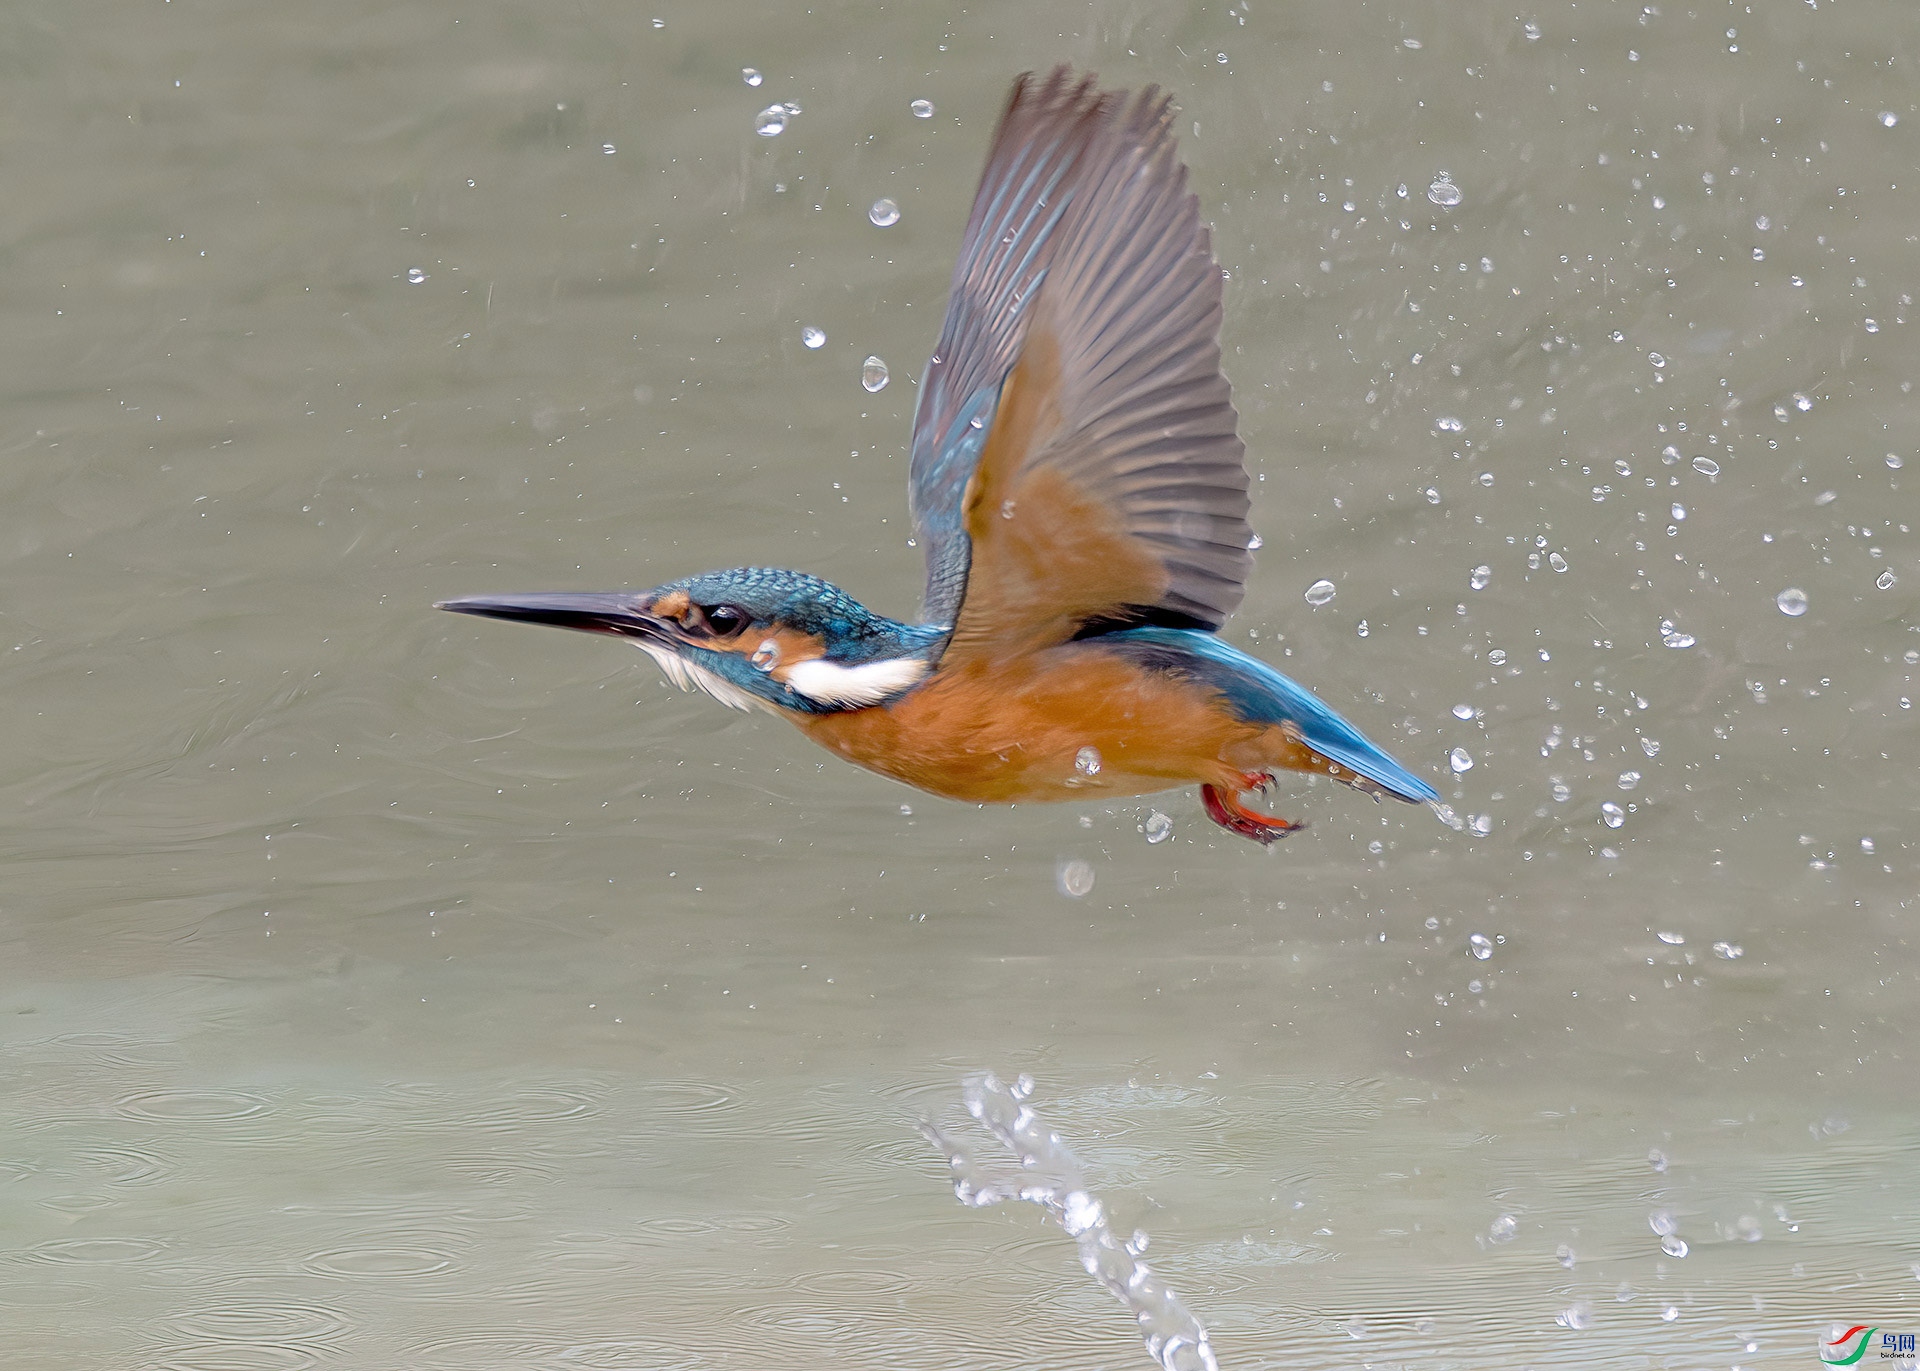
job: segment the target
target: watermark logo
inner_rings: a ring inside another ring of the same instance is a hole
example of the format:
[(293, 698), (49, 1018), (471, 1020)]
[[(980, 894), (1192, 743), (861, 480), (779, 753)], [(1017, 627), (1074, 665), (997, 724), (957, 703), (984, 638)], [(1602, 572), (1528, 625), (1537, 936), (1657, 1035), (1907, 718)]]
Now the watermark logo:
[(1877, 1371), (1884, 1371), (1890, 1365), (1905, 1371), (1915, 1367), (1920, 1355), (1920, 1334), (1910, 1331), (1893, 1331), (1867, 1325), (1855, 1325), (1843, 1328), (1836, 1323), (1821, 1344), (1820, 1356), (1824, 1364), (1835, 1367), (1871, 1366)]

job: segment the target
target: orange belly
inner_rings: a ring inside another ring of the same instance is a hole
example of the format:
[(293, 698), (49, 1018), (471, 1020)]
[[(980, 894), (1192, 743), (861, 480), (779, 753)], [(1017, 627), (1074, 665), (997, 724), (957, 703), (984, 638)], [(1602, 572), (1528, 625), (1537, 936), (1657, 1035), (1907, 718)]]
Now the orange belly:
[(1010, 660), (975, 658), (941, 666), (926, 682), (892, 705), (823, 715), (788, 714), (813, 740), (856, 763), (935, 794), (971, 802), (1063, 801), (1101, 793), (1133, 796), (1189, 783), (1211, 784), (1233, 792), (1245, 790), (1247, 774), (1277, 768), (1325, 772), (1327, 764), (1280, 725), (1248, 724), (1236, 719), (1214, 692), (1199, 685), (1152, 672), (1089, 642), (1077, 642)]

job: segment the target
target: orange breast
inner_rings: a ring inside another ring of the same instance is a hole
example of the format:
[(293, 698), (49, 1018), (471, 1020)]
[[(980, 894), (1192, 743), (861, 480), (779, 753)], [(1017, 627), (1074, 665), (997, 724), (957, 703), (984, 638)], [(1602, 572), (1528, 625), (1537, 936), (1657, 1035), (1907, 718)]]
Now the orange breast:
[[(1009, 659), (969, 658), (940, 668), (929, 680), (893, 705), (824, 715), (788, 715), (816, 742), (862, 766), (943, 796), (973, 802), (1056, 801), (1089, 797), (1089, 793), (1140, 794), (1189, 783), (1209, 783), (1239, 791), (1247, 772), (1276, 767), (1324, 771), (1324, 763), (1279, 727), (1244, 724), (1206, 688), (1148, 671), (1092, 642), (1076, 642)], [(1081, 764), (1084, 748), (1097, 755), (1097, 772)]]

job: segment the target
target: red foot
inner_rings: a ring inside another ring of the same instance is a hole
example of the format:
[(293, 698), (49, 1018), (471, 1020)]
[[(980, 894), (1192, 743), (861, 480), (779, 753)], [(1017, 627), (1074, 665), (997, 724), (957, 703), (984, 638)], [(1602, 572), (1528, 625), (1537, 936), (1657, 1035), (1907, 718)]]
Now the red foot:
[[(1202, 786), (1201, 795), (1206, 812), (1214, 822), (1234, 833), (1266, 845), (1307, 826), (1304, 821), (1295, 822), (1249, 810), (1239, 803), (1236, 795), (1207, 784)], [(1263, 790), (1272, 778), (1264, 774), (1253, 774), (1245, 778), (1248, 789)]]

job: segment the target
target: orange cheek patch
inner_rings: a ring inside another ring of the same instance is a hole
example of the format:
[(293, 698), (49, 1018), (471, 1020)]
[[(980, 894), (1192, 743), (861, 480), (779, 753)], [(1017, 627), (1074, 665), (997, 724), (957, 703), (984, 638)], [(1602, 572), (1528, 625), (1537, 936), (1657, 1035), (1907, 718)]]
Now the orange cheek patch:
[(690, 607), (690, 599), (685, 591), (675, 590), (662, 595), (649, 606), (648, 612), (656, 617), (664, 619), (679, 619)]
[[(708, 645), (717, 649), (754, 659), (776, 679), (784, 683), (786, 679), (786, 670), (796, 663), (815, 659), (824, 655), (824, 644), (818, 637), (792, 628), (776, 626), (764, 630), (748, 629), (732, 642)], [(758, 654), (771, 647), (771, 663), (763, 663), (758, 660)]]

